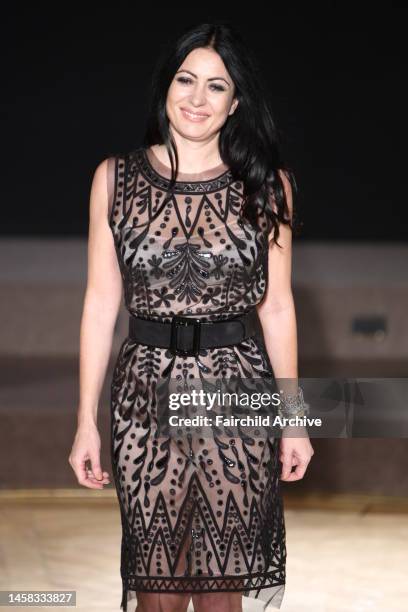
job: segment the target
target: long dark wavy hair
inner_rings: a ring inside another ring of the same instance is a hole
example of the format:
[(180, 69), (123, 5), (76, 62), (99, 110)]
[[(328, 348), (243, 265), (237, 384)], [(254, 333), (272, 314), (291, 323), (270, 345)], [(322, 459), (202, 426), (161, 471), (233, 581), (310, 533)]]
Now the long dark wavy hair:
[(283, 171), (291, 184), (293, 199), (297, 189), (293, 171), (284, 163), (281, 153), (281, 138), (272, 115), (264, 83), (256, 60), (240, 34), (229, 23), (217, 22), (200, 24), (189, 28), (177, 40), (165, 45), (162, 49), (152, 75), (147, 126), (142, 145), (148, 147), (155, 144), (165, 144), (169, 157), (172, 171), (169, 187), (170, 193), (174, 187), (179, 165), (176, 143), (172, 137), (166, 112), (167, 93), (175, 74), (188, 54), (196, 48), (209, 47), (215, 50), (223, 61), (234, 83), (238, 105), (233, 114), (229, 116), (220, 131), (219, 146), (220, 157), (229, 167), (235, 180), (241, 180), (244, 186), (241, 216), (256, 228), (259, 211), (267, 215), (273, 228), (273, 241), (280, 247), (278, 240), (280, 223), (288, 224), (293, 232), (297, 229), (295, 208), (293, 203), (292, 217), (290, 217), (284, 185), (279, 170)]

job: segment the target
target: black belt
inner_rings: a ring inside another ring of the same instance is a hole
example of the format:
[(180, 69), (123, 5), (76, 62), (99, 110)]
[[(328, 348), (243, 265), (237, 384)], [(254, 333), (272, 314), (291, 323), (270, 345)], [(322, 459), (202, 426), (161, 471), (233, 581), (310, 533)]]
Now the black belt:
[(236, 344), (258, 333), (261, 329), (256, 307), (247, 313), (226, 320), (218, 321), (202, 321), (198, 318), (188, 316), (174, 315), (171, 322), (165, 322), (146, 319), (130, 315), (129, 320), (129, 337), (136, 341), (147, 345), (169, 349), (174, 355), (193, 355), (198, 356), (200, 349), (222, 347)]

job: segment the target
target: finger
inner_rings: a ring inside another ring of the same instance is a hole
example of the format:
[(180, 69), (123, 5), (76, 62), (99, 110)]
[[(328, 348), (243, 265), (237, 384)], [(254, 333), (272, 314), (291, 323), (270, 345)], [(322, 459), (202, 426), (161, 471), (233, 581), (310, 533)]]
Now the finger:
[(88, 468), (89, 456), (87, 453), (81, 460), (79, 466), (84, 476), (85, 478), (86, 476), (87, 470)]
[(91, 463), (91, 467), (93, 475), (98, 481), (102, 480), (103, 476), (99, 458), (95, 456), (94, 456), (90, 459)]
[(103, 475), (101, 480), (97, 479), (94, 475), (92, 470), (88, 468), (87, 473), (87, 479), (93, 482), (98, 483), (109, 484), (110, 482), (109, 476), (108, 476), (106, 472), (103, 472)]
[(78, 479), (79, 484), (80, 484), (85, 487), (95, 489), (102, 489), (104, 485), (99, 482), (93, 482), (88, 478), (80, 478), (81, 479)]
[(109, 482), (105, 476), (102, 480), (96, 479), (93, 472), (91, 468), (84, 466), (80, 471), (78, 477), (78, 482), (84, 486), (91, 488), (95, 488), (102, 489), (104, 484), (108, 484)]
[(99, 481), (96, 477), (95, 479), (92, 469), (87, 468), (86, 465), (89, 460), (88, 455), (80, 460), (71, 458), (71, 464), (73, 468), (79, 484), (88, 488), (101, 489), (103, 488), (103, 484), (110, 484), (109, 478), (109, 474), (107, 472), (103, 472), (103, 477)]
[(286, 482), (292, 482), (297, 480), (299, 479), (295, 477), (295, 473), (293, 471), (289, 476), (283, 479), (281, 479), (285, 481)]
[(281, 460), (282, 466), (281, 475), (281, 479), (285, 480), (289, 474), (290, 476), (292, 465), (292, 459), (290, 458), (285, 458), (285, 457)]
[(86, 480), (87, 475), (86, 466), (86, 462), (87, 460), (88, 459), (84, 458), (80, 460), (76, 459), (72, 459), (71, 463), (72, 469), (73, 469), (78, 482), (82, 484), (84, 480)]
[(292, 476), (293, 474), (293, 479), (296, 480), (302, 479), (306, 471), (306, 470), (305, 466), (300, 465), (299, 464), (291, 475)]
[(285, 480), (293, 481), (300, 480), (304, 475), (306, 471), (307, 466), (307, 462), (298, 460), (296, 467), (295, 465), (295, 470), (289, 474), (288, 478)]
[(109, 479), (104, 477), (102, 480), (100, 480), (96, 479), (93, 475), (88, 475), (86, 479), (86, 480), (91, 482), (95, 484), (99, 484), (101, 485), (106, 484), (110, 484), (110, 480)]

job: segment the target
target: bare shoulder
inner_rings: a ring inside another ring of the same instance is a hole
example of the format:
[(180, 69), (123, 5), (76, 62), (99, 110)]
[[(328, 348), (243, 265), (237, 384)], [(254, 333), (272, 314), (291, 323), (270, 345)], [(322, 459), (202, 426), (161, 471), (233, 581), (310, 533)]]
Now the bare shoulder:
[(101, 190), (106, 186), (107, 182), (108, 173), (112, 158), (105, 158), (97, 164), (94, 170), (92, 182), (92, 187), (95, 187), (96, 191)]
[(98, 163), (93, 172), (91, 191), (91, 208), (93, 205), (100, 210), (107, 210), (108, 202), (110, 196), (111, 184), (114, 179), (114, 166), (115, 158), (111, 157), (107, 157)]
[(109, 165), (109, 158), (105, 158), (97, 164), (94, 169), (92, 178), (89, 202), (89, 208), (90, 220), (92, 224), (96, 221), (100, 222), (108, 217), (109, 211), (109, 196), (108, 187)]

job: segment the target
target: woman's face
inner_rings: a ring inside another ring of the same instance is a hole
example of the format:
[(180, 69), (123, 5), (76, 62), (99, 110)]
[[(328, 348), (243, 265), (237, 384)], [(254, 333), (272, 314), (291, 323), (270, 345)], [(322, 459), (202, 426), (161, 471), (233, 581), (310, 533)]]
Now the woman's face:
[(239, 100), (234, 98), (235, 86), (220, 56), (213, 49), (197, 48), (188, 55), (177, 71), (169, 88), (166, 103), (166, 111), (172, 128), (176, 130), (182, 137), (199, 141), (206, 139), (219, 131), (227, 119), (234, 112)]

